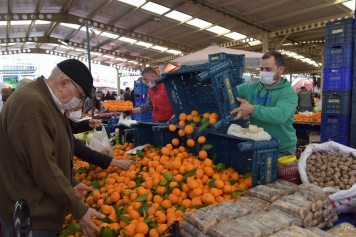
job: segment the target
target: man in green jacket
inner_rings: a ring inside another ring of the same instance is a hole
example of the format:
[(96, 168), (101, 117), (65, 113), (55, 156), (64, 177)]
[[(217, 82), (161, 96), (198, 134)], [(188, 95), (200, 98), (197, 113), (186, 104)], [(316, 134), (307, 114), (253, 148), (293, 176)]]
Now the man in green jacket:
[(249, 117), (251, 124), (261, 127), (273, 137), (278, 139), (280, 141), (279, 156), (283, 156), (291, 154), (295, 154), (297, 138), (295, 130), (292, 125), (294, 120), (294, 116), (298, 102), (297, 94), (286, 79), (281, 77), (285, 69), (283, 56), (277, 52), (272, 51), (264, 54), (262, 57), (260, 64), (260, 81), (250, 84), (243, 84), (236, 87), (238, 94), (237, 100), (242, 104), (230, 113), (232, 114), (237, 113), (235, 120), (246, 117)]
[(83, 100), (85, 95), (91, 97), (91, 91), (93, 80), (91, 73), (81, 61), (70, 59), (58, 63), (47, 80), (42, 76), (35, 81), (13, 93), (9, 98), (0, 114), (0, 204), (0, 223), (3, 236), (14, 236), (12, 232), (12, 219), (15, 202), (22, 198), (26, 199), (29, 205), (31, 215), (32, 237), (55, 237), (62, 226), (67, 209), (77, 217), (86, 237), (94, 237), (92, 230), (99, 231), (98, 227), (92, 222), (92, 217), (96, 216), (103, 219), (104, 215), (87, 206), (78, 197), (85, 190), (90, 190), (90, 188), (78, 182), (73, 176), (72, 170), (74, 149), (72, 132), (64, 111), (75, 108)]

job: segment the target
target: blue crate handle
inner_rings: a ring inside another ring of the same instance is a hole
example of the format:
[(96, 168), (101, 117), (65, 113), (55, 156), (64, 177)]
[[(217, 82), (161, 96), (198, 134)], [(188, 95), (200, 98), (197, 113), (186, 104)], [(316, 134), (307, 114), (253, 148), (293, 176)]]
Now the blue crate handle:
[(159, 126), (153, 126), (152, 129), (154, 132), (163, 132), (168, 130), (168, 126), (163, 126), (165, 125), (161, 126), (163, 125)]
[(136, 129), (127, 129), (125, 130), (127, 134), (134, 134), (135, 130)]

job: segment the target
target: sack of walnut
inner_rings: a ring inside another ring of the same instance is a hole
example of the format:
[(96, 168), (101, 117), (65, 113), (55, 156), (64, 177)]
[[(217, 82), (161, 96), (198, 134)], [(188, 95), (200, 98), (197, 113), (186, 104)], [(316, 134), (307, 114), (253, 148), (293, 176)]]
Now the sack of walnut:
[(298, 163), (298, 168), (303, 184), (312, 183), (322, 188), (324, 192), (332, 193), (329, 196), (337, 213), (343, 213), (354, 212), (356, 205), (356, 184), (356, 150), (334, 142), (328, 142), (321, 144), (309, 144), (302, 154)]

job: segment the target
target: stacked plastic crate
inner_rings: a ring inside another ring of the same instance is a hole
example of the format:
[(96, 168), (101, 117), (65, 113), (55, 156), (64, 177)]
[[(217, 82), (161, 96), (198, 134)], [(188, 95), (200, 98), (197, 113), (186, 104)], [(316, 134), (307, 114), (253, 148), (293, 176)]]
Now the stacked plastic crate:
[(350, 145), (349, 133), (350, 129), (351, 105), (352, 76), (353, 56), (353, 36), (354, 18), (348, 18), (326, 23), (326, 32), (324, 54), (325, 58), (324, 63), (324, 75), (322, 99), (321, 141), (327, 141), (331, 140), (348, 146)]
[[(352, 98), (351, 103), (352, 101), (351, 110), (351, 115), (350, 134), (350, 147), (355, 148), (356, 150), (356, 51), (356, 46), (355, 48), (356, 42), (356, 36), (354, 36), (354, 47), (353, 66), (353, 76), (352, 83), (353, 81), (352, 90), (352, 94), (351, 96)], [(356, 34), (356, 20), (354, 23), (354, 34)]]
[[(134, 95), (135, 107), (139, 107), (144, 104), (146, 103), (148, 92), (149, 87), (141, 81), (135, 81), (134, 84)], [(152, 116), (152, 112), (147, 112), (149, 113), (135, 114), (132, 116), (135, 120), (144, 122), (147, 121), (153, 121)]]

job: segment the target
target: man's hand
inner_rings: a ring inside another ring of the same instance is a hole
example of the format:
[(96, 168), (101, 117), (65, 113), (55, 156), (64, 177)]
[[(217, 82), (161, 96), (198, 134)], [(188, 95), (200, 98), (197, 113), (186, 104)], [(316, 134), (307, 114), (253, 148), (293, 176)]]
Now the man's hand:
[(80, 183), (74, 187), (74, 189), (76, 196), (80, 199), (78, 200), (82, 200), (83, 195), (83, 191), (88, 191), (90, 192), (95, 190), (82, 183)]
[(131, 165), (132, 166), (135, 162), (132, 160), (119, 160), (113, 159), (110, 164), (110, 166), (114, 166), (125, 170), (129, 169)]
[(89, 120), (89, 125), (91, 128), (95, 128), (99, 127), (103, 125), (101, 120), (94, 119), (90, 119), (92, 120)]
[(97, 109), (95, 109), (94, 112), (94, 114), (100, 114), (100, 111)]
[(239, 119), (247, 116), (252, 114), (254, 110), (254, 106), (249, 103), (244, 99), (238, 98), (237, 96), (237, 101), (240, 102), (240, 106), (229, 113), (231, 114), (238, 113), (234, 120), (238, 120)]
[(91, 208), (89, 208), (87, 212), (85, 214), (80, 220), (79, 218), (79, 224), (81, 225), (83, 233), (86, 237), (96, 237), (96, 235), (90, 230), (92, 229), (96, 232), (100, 232), (99, 228), (93, 223), (92, 218), (93, 217), (95, 216), (100, 218), (104, 218), (105, 216), (105, 215), (99, 212), (98, 212)]

